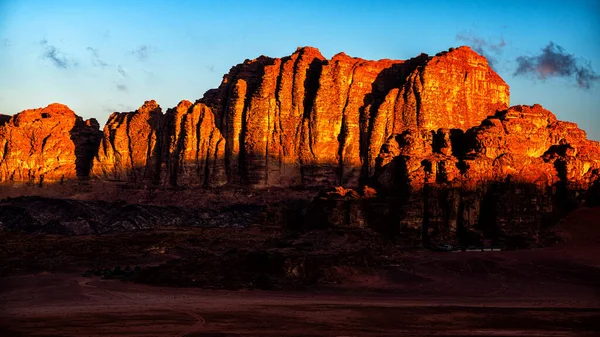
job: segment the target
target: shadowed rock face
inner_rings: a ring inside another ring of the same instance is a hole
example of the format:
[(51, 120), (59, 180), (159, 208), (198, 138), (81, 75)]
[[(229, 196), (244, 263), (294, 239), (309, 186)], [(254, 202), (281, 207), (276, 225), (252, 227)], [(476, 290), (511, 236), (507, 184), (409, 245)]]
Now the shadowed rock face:
[(0, 113), (0, 126), (4, 125), (11, 117), (12, 116), (5, 115)]
[(190, 185), (217, 186), (227, 183), (227, 178), (225, 172), (225, 139), (216, 127), (212, 110), (202, 103), (193, 104), (188, 101), (182, 101), (176, 108), (168, 110), (163, 119), (162, 135), (163, 143), (163, 170), (163, 176), (162, 181), (167, 182), (172, 185)]
[(581, 204), (593, 205), (598, 199), (597, 187), (600, 182), (600, 143), (586, 139), (586, 134), (573, 123), (558, 121), (552, 113), (539, 105), (527, 106), (516, 106), (500, 111), (465, 132), (459, 129), (440, 129), (433, 131), (412, 128), (391, 137), (382, 147), (377, 163), (377, 170), (371, 182), (382, 198), (340, 198), (340, 193), (319, 198), (316, 203), (317, 217), (331, 225), (341, 226), (360, 224), (378, 229), (389, 235), (420, 241), (426, 244), (446, 243), (481, 244), (487, 239), (496, 244), (502, 242), (517, 246), (526, 246), (535, 242), (534, 237), (555, 223), (565, 214)]
[(98, 123), (95, 119), (84, 121), (65, 105), (55, 103), (42, 108), (26, 110), (8, 119), (4, 116), (0, 116), (0, 182), (10, 181), (15, 182), (27, 182), (38, 183), (60, 181), (64, 179), (75, 179), (79, 177), (88, 177), (91, 159), (97, 150), (101, 136)]
[(215, 126), (214, 115), (211, 108), (200, 102), (194, 104), (188, 101), (181, 101), (176, 108), (170, 109), (163, 116), (161, 107), (154, 100), (145, 102), (137, 111), (126, 113), (112, 113), (104, 129), (104, 135), (97, 155), (94, 159), (92, 174), (97, 178), (139, 183), (204, 186), (218, 186), (228, 182), (225, 172), (225, 141), (219, 130)]

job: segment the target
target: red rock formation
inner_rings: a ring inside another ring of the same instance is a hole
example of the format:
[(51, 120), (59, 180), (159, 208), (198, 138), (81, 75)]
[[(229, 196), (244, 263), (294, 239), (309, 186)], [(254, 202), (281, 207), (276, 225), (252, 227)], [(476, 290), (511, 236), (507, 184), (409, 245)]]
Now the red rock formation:
[[(282, 60), (262, 56), (233, 67), (218, 89), (209, 91), (202, 100), (192, 107), (190, 102), (183, 102), (163, 118), (155, 103), (148, 103), (137, 112), (111, 115), (104, 132), (105, 136), (94, 164), (94, 174), (111, 179), (138, 181), (142, 178), (157, 180), (157, 162), (164, 163), (162, 179), (174, 184), (218, 185), (228, 182), (257, 186), (330, 185), (342, 183), (354, 185), (371, 174), (383, 141), (393, 134), (412, 127), (428, 131), (442, 127), (467, 129), (508, 104), (508, 86), (489, 68), (485, 59), (465, 46), (432, 58), (425, 55), (406, 61), (369, 61), (340, 54), (327, 61), (316, 48), (304, 47)], [(156, 146), (162, 140), (165, 144)]]
[(93, 160), (92, 175), (111, 180), (121, 180), (135, 182), (149, 181), (157, 183), (160, 177), (160, 148), (158, 132), (161, 126), (162, 112), (160, 106), (154, 101), (146, 101), (137, 111), (126, 113), (115, 112), (109, 118), (104, 128), (102, 140), (97, 155)]
[(92, 119), (85, 121), (65, 105), (55, 103), (42, 108), (26, 110), (13, 116), (9, 119), (0, 118), (0, 182), (33, 182), (37, 183), (67, 180), (89, 175), (89, 161), (96, 151), (100, 137), (99, 126), (96, 120)]
[(127, 113), (112, 113), (104, 129), (104, 134), (98, 154), (94, 160), (92, 174), (98, 178), (141, 183), (199, 186), (218, 186), (227, 182), (225, 171), (225, 140), (215, 125), (213, 110), (200, 102), (193, 104), (188, 101), (182, 101), (176, 108), (170, 109), (163, 116), (160, 106), (154, 101), (148, 101), (136, 111)]
[(465, 130), (476, 125), (499, 109), (506, 109), (509, 104), (509, 89), (505, 82), (490, 68), (487, 60), (467, 47), (461, 47), (437, 55), (411, 73), (403, 86), (389, 92), (374, 118), (371, 134), (370, 165), (370, 173), (373, 173), (375, 161), (381, 146), (391, 135), (398, 134), (407, 129), (436, 130), (440, 128)]
[(465, 233), (474, 233), (496, 239), (514, 237), (527, 233), (532, 237), (536, 231), (543, 229), (543, 224), (551, 222), (586, 200), (589, 188), (600, 181), (600, 146), (598, 142), (587, 140), (585, 133), (573, 123), (558, 121), (552, 113), (538, 105), (513, 107), (498, 112), (464, 133), (459, 129), (431, 131), (413, 128), (391, 138), (382, 148), (379, 158), (376, 179), (380, 191), (398, 198), (395, 204), (386, 206), (397, 211), (393, 217), (400, 219), (394, 226), (413, 230), (423, 238), (447, 241), (457, 240), (455, 234), (461, 229), (464, 240)]
[[(561, 180), (587, 187), (592, 183), (593, 172), (600, 169), (600, 148), (598, 142), (587, 140), (585, 132), (577, 127), (574, 123), (558, 121), (551, 112), (536, 104), (532, 106), (516, 106), (500, 111), (484, 120), (479, 126), (471, 128), (464, 134), (459, 130), (440, 129), (436, 132), (419, 129), (412, 129), (390, 138), (382, 148), (379, 161), (381, 169), (378, 178), (382, 185), (396, 186), (390, 179), (399, 179), (406, 182), (415, 189), (420, 189), (426, 183), (459, 183), (473, 186), (486, 181), (501, 181), (509, 177), (514, 181), (535, 184), (541, 186), (549, 186)], [(397, 165), (402, 166), (403, 177), (399, 177), (391, 172), (397, 172)], [(563, 173), (558, 166), (566, 165)]]
[(201, 185), (205, 186), (212, 185), (221, 185), (227, 182), (225, 171), (225, 139), (216, 127), (212, 110), (202, 103), (193, 104), (188, 101), (182, 101), (176, 108), (168, 110), (165, 115), (162, 129), (164, 142), (163, 158), (165, 177), (163, 181), (167, 181), (172, 185)]
[[(557, 121), (553, 115), (539, 106), (508, 108), (508, 87), (489, 67), (485, 59), (465, 46), (430, 57), (424, 54), (407, 61), (369, 61), (340, 54), (327, 61), (316, 48), (299, 48), (292, 56), (276, 59), (262, 56), (233, 67), (218, 89), (208, 91), (203, 99), (194, 104), (185, 100), (164, 115), (156, 102), (150, 100), (133, 113), (113, 113), (105, 126), (103, 139), (93, 163), (93, 176), (135, 182), (169, 183), (173, 185), (220, 185), (228, 182), (261, 186), (320, 185), (357, 185), (359, 180), (372, 176), (377, 162), (380, 168), (377, 177), (383, 187), (407, 183), (417, 189), (426, 184), (458, 184), (510, 178), (539, 185), (551, 185), (561, 181), (586, 187), (595, 177), (597, 144), (586, 140), (585, 133), (571, 123)], [(81, 151), (76, 157), (85, 158)]]
[(378, 188), (378, 196), (371, 198), (346, 198), (358, 193), (342, 188), (316, 198), (311, 208), (307, 226), (366, 226), (410, 245), (438, 245), (442, 243), (458, 244), (464, 246), (493, 244), (508, 247), (526, 247), (537, 244), (543, 236), (555, 240), (548, 228), (580, 204), (595, 205), (600, 199), (600, 143), (586, 139), (585, 132), (573, 123), (558, 121), (552, 113), (538, 105), (513, 107), (499, 111), (465, 132), (459, 129), (440, 129), (433, 132), (418, 128), (411, 128), (391, 137), (382, 147), (374, 179)]
[(310, 185), (328, 185), (338, 183), (355, 185), (360, 177), (365, 177), (371, 173), (382, 144), (391, 135), (412, 127), (428, 130), (436, 130), (441, 127), (466, 129), (475, 125), (499, 108), (507, 108), (509, 99), (508, 86), (489, 67), (485, 59), (467, 47), (463, 47), (431, 57), (425, 55), (406, 61), (379, 60), (371, 61), (350, 57), (342, 53), (327, 61), (314, 47), (299, 48), (292, 56), (276, 59), (262, 56), (234, 67), (225, 77), (218, 90), (209, 92), (202, 101), (215, 109), (217, 127), (222, 131), (227, 142), (225, 154), (229, 179), (260, 186), (301, 184)]

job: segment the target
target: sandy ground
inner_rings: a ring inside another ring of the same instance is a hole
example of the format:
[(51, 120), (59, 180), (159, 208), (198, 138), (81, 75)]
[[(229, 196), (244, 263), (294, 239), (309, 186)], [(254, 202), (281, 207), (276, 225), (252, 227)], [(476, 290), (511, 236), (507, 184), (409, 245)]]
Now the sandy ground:
[(509, 296), (502, 293), (481, 297), (344, 292), (340, 291), (275, 292), (261, 291), (210, 291), (198, 289), (154, 287), (119, 281), (80, 277), (72, 274), (54, 274), (2, 278), (1, 283), (0, 335), (5, 336), (343, 336), (592, 336), (600, 329), (600, 297), (584, 291), (570, 295), (544, 296), (545, 291), (532, 291), (530, 295)]

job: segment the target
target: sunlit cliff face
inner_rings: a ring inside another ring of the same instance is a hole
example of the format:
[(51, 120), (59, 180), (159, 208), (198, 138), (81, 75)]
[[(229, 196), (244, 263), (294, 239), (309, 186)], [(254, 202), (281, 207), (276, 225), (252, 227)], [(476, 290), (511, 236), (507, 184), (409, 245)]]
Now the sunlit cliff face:
[[(165, 113), (156, 101), (148, 101), (136, 111), (112, 114), (98, 139), (97, 123), (84, 122), (70, 111), (62, 117), (55, 116), (53, 106), (24, 112), (0, 128), (2, 148), (3, 181), (38, 181), (43, 174), (46, 179), (68, 179), (87, 174), (100, 179), (158, 184), (215, 186), (232, 183), (255, 186), (330, 185), (357, 185), (373, 176), (377, 168), (401, 156), (422, 159), (407, 162), (409, 172), (425, 169), (433, 176), (441, 175), (433, 181), (453, 181), (471, 173), (477, 181), (479, 172), (525, 174), (523, 170), (531, 165), (546, 167), (537, 161), (549, 163), (548, 152), (556, 145), (578, 148), (588, 144), (584, 133), (572, 123), (557, 122), (553, 114), (539, 106), (509, 108), (509, 87), (489, 66), (487, 60), (465, 46), (430, 57), (424, 54), (405, 61), (384, 60), (369, 61), (339, 53), (327, 61), (315, 47), (298, 48), (291, 56), (278, 59), (262, 56), (233, 67), (217, 89), (208, 91), (202, 99), (195, 102), (184, 101)], [(591, 172), (597, 166), (593, 155), (588, 155), (581, 166)], [(36, 121), (41, 126), (19, 125), (19, 119)], [(545, 175), (555, 176), (551, 163)], [(74, 157), (78, 164), (68, 166)]]
[(46, 107), (24, 111), (14, 116), (0, 127), (0, 181), (33, 182), (44, 180), (48, 182), (75, 179), (79, 176), (89, 174), (89, 161), (94, 152), (99, 140), (98, 123), (94, 120), (84, 121), (65, 105), (54, 103)]

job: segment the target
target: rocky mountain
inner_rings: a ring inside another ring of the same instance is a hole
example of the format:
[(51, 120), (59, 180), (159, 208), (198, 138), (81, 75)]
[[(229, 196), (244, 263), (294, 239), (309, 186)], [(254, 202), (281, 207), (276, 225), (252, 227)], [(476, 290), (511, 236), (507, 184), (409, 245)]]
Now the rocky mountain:
[(0, 115), (0, 182), (28, 182), (37, 183), (59, 181), (81, 177), (88, 177), (90, 170), (91, 159), (95, 156), (101, 135), (98, 122), (94, 119), (84, 120), (66, 106), (58, 103), (53, 103), (44, 108), (26, 110), (9, 118)]
[(410, 126), (434, 131), (441, 127), (466, 129), (475, 125), (498, 108), (507, 108), (509, 103), (509, 88), (489, 66), (486, 60), (466, 46), (431, 58), (424, 54), (406, 61), (379, 60), (371, 61), (350, 57), (342, 52), (327, 61), (316, 48), (299, 48), (289, 57), (274, 59), (263, 56), (232, 68), (216, 91), (208, 93), (202, 100), (215, 109), (216, 124), (226, 139), (226, 159), (228, 178), (259, 186), (288, 185), (358, 184), (359, 179), (371, 175), (381, 144), (390, 136)]
[(134, 182), (145, 181), (154, 182), (158, 180), (161, 160), (160, 143), (160, 128), (163, 117), (162, 108), (154, 101), (148, 101), (135, 112), (122, 113), (116, 112), (111, 114), (104, 128), (103, 135), (97, 154), (94, 158), (91, 175), (104, 179), (128, 181)]
[(218, 88), (207, 92), (203, 98), (194, 104), (184, 101), (164, 115), (154, 101), (146, 102), (138, 111), (124, 114), (116, 113), (109, 118), (100, 150), (94, 162), (93, 175), (118, 180), (193, 185), (220, 185), (228, 182), (256, 186), (328, 185), (337, 184), (356, 185), (374, 172), (375, 161), (383, 143), (388, 137), (408, 128), (435, 130), (439, 128), (457, 128), (466, 130), (497, 110), (509, 107), (509, 88), (488, 65), (487, 60), (465, 46), (430, 57), (424, 54), (407, 61), (367, 61), (340, 53), (327, 61), (316, 48), (304, 47), (287, 57), (276, 59), (262, 56), (233, 67)]
[(533, 242), (517, 242), (524, 240), (532, 241), (574, 208), (583, 204), (593, 204), (598, 198), (598, 184), (600, 180), (600, 143), (586, 139), (586, 134), (573, 123), (558, 121), (552, 113), (539, 105), (528, 106), (516, 106), (499, 111), (483, 120), (481, 124), (465, 131), (458, 129), (439, 129), (435, 131), (408, 129), (389, 138), (382, 147), (378, 158), (376, 172), (369, 183), (380, 193), (375, 197), (370, 193), (359, 194), (351, 190), (339, 189), (323, 195), (316, 200), (314, 223), (321, 222), (320, 226), (364, 226), (379, 229), (389, 235), (422, 240), (428, 243), (457, 242), (480, 245), (486, 238), (498, 244), (498, 240), (511, 241), (512, 245), (527, 246)]
[(597, 179), (600, 172), (600, 144), (596, 141), (587, 140), (585, 132), (574, 123), (559, 121), (551, 112), (536, 104), (532, 106), (515, 106), (499, 111), (483, 120), (481, 124), (464, 132), (459, 129), (439, 129), (435, 131), (428, 131), (420, 129), (408, 129), (400, 134), (390, 137), (380, 152), (376, 180), (383, 189), (393, 190), (405, 184), (414, 189), (419, 189), (428, 184), (456, 184), (474, 186), (486, 181), (502, 181), (509, 179), (515, 182), (530, 183), (540, 187), (551, 186), (561, 181), (578, 188), (586, 189)]
[(405, 61), (385, 60), (369, 61), (339, 53), (327, 61), (316, 48), (305, 47), (284, 58), (259, 57), (232, 67), (217, 89), (211, 89), (197, 102), (183, 101), (165, 112), (154, 100), (146, 101), (137, 111), (111, 114), (102, 132), (94, 119), (86, 121), (62, 104), (22, 112), (11, 117), (0, 116), (0, 182), (25, 182), (38, 184), (81, 178), (127, 182), (137, 186), (249, 186), (254, 187), (331, 186), (360, 187), (359, 192), (340, 188), (317, 198), (308, 217), (311, 224), (322, 226), (367, 226), (397, 236), (432, 242), (457, 241), (480, 244), (484, 238), (496, 240), (523, 237), (531, 238), (577, 205), (597, 203), (600, 197), (600, 143), (587, 140), (585, 132), (573, 123), (560, 121), (541, 105), (509, 107), (509, 87), (490, 67), (486, 59), (465, 46), (432, 56), (423, 54)]
[[(448, 182), (464, 178), (473, 183), (509, 175), (528, 180), (557, 181), (557, 170), (563, 170), (573, 180), (590, 180), (594, 159), (583, 164), (567, 160), (548, 159), (575, 153), (576, 158), (595, 158), (597, 146), (587, 141), (584, 132), (571, 123), (557, 121), (553, 115), (539, 106), (509, 108), (509, 88), (489, 66), (485, 58), (465, 46), (432, 56), (423, 54), (406, 61), (383, 60), (370, 61), (339, 54), (327, 61), (316, 48), (304, 47), (281, 59), (262, 56), (233, 67), (217, 89), (210, 90), (197, 102), (184, 101), (165, 113), (155, 101), (147, 101), (137, 111), (111, 114), (100, 137), (96, 120), (84, 121), (66, 106), (55, 104), (0, 119), (1, 181), (49, 181), (87, 176), (103, 179), (158, 185), (218, 186), (228, 183), (256, 186), (331, 185), (357, 186), (374, 176), (383, 188), (394, 188), (393, 179), (403, 179), (420, 186), (430, 182)], [(406, 178), (396, 174), (398, 164), (406, 169)]]
[(176, 108), (168, 110), (164, 117), (163, 128), (163, 144), (162, 149), (164, 166), (161, 181), (166, 182), (173, 186), (177, 185), (194, 186), (219, 186), (228, 182), (225, 167), (225, 156), (226, 142), (220, 131), (215, 124), (213, 110), (203, 103), (192, 103), (188, 101), (182, 101)]

